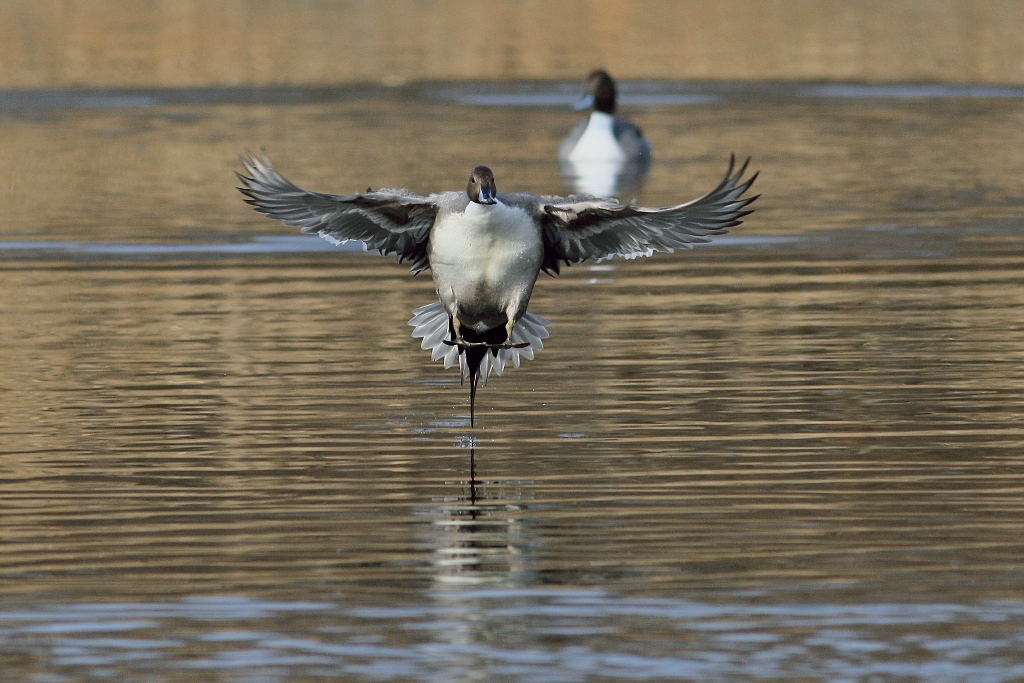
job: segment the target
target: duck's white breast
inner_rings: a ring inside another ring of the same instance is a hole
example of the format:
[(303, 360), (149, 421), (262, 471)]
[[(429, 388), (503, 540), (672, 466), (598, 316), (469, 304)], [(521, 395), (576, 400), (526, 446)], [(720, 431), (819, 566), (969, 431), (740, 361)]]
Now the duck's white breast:
[(442, 217), (434, 227), (431, 237), (431, 266), (438, 284), (455, 290), (460, 299), (483, 291), (509, 291), (526, 286), (531, 287), (537, 275), (542, 254), (542, 243), (539, 227), (527, 212), (519, 208), (508, 206), (500, 202), (493, 205), (482, 205), (471, 202), (463, 213), (452, 213)]
[(587, 127), (567, 158), (574, 161), (598, 160), (615, 161), (620, 161), (626, 158), (625, 154), (614, 134), (614, 116), (601, 112), (595, 111), (591, 113)]

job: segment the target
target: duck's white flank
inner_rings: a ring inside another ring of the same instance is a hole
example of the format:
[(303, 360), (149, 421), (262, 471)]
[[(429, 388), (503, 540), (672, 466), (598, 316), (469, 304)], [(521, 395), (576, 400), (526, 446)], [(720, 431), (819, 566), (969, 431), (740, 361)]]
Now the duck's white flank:
[(570, 154), (567, 158), (574, 161), (597, 160), (625, 160), (626, 156), (614, 133), (614, 117), (606, 113), (595, 111), (591, 113), (587, 127)]

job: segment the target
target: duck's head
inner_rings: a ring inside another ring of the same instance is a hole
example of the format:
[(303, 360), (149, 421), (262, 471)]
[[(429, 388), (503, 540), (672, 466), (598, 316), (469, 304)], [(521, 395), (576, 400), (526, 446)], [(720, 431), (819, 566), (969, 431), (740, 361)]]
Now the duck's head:
[(492, 205), (496, 203), (496, 186), (493, 173), (489, 167), (480, 165), (474, 168), (470, 176), (467, 188), (467, 194), (470, 200), (477, 203), (487, 205)]
[(578, 110), (593, 109), (608, 114), (614, 114), (616, 103), (616, 89), (615, 82), (606, 71), (599, 69), (592, 72), (585, 81), (586, 93), (574, 106)]

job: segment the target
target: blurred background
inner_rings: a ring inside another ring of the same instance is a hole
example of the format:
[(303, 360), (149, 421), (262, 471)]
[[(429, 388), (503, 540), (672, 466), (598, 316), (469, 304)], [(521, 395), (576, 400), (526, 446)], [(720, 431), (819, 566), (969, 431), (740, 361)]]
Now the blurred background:
[[(581, 116), (572, 110), (586, 72), (604, 66), (620, 81), (620, 111), (646, 129), (657, 159), (642, 187), (627, 190), (648, 204), (670, 204), (703, 191), (722, 173), (729, 154), (753, 155), (763, 174), (759, 220), (745, 229), (790, 232), (849, 222), (841, 210), (857, 211), (852, 222), (885, 221), (904, 213), (931, 224), (967, 210), (999, 219), (1015, 208), (1019, 192), (1009, 178), (1019, 161), (1012, 141), (1021, 129), (1016, 107), (1024, 77), (1024, 4), (1010, 0), (856, 2), (800, 0), (500, 2), (386, 0), (382, 2), (243, 0), (156, 2), (11, 0), (0, 5), (0, 165), (0, 235), (37, 239), (63, 233), (73, 220), (77, 237), (107, 240), (204, 238), (288, 231), (244, 211), (233, 188), (238, 153), (265, 146), (286, 176), (307, 187), (346, 193), (373, 186), (404, 187), (423, 193), (456, 186), (467, 168), (480, 162), (496, 166), (501, 190), (572, 192), (552, 161), (561, 137)], [(857, 181), (887, 178), (881, 202), (859, 194)], [(893, 102), (900, 110), (869, 111), (866, 103)]]
[(722, 0), (712, 3), (695, 0), (597, 0), (497, 2), (462, 0), (384, 0), (380, 2), (331, 0), (182, 0), (174, 2), (135, 2), (127, 0), (9, 0), (0, 5), (0, 88), (81, 86), (107, 87), (370, 83), (399, 84), (422, 79), (576, 79), (599, 63), (625, 79), (850, 80), (854, 81), (1019, 84), (1024, 78), (1024, 5), (1014, 0)]

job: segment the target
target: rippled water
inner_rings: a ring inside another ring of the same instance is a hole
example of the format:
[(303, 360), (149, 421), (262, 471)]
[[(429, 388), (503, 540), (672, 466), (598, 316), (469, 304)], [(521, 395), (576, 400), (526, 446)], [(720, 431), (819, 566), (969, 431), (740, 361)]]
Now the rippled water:
[(637, 193), (645, 204), (664, 204), (698, 195), (723, 172), (729, 152), (752, 155), (762, 172), (758, 211), (733, 235), (685, 254), (579, 266), (539, 283), (531, 309), (552, 321), (552, 336), (536, 359), (490, 383), (478, 396), (478, 427), (470, 431), (466, 390), (409, 337), (409, 312), (433, 297), (431, 282), (379, 257), (298, 236), (248, 210), (233, 188), (237, 152), (265, 145), (284, 173), (310, 188), (344, 192), (390, 184), (422, 191), (459, 186), (469, 166), (489, 162), (504, 190), (566, 191), (552, 152), (572, 121), (570, 84), (520, 86), (423, 86), (300, 94), (206, 92), (194, 106), (179, 92), (152, 92), (145, 103), (96, 93), (88, 103), (0, 98), (0, 159), (13, 173), (2, 190), (0, 228), (0, 440), (4, 453), (0, 482), (0, 667), (10, 680), (291, 680), (322, 677), (379, 680), (827, 679), (996, 681), (1024, 676), (1024, 248), (1020, 218), (1024, 101), (1014, 92), (820, 91), (810, 89), (638, 85), (626, 103), (655, 145), (656, 163)]

